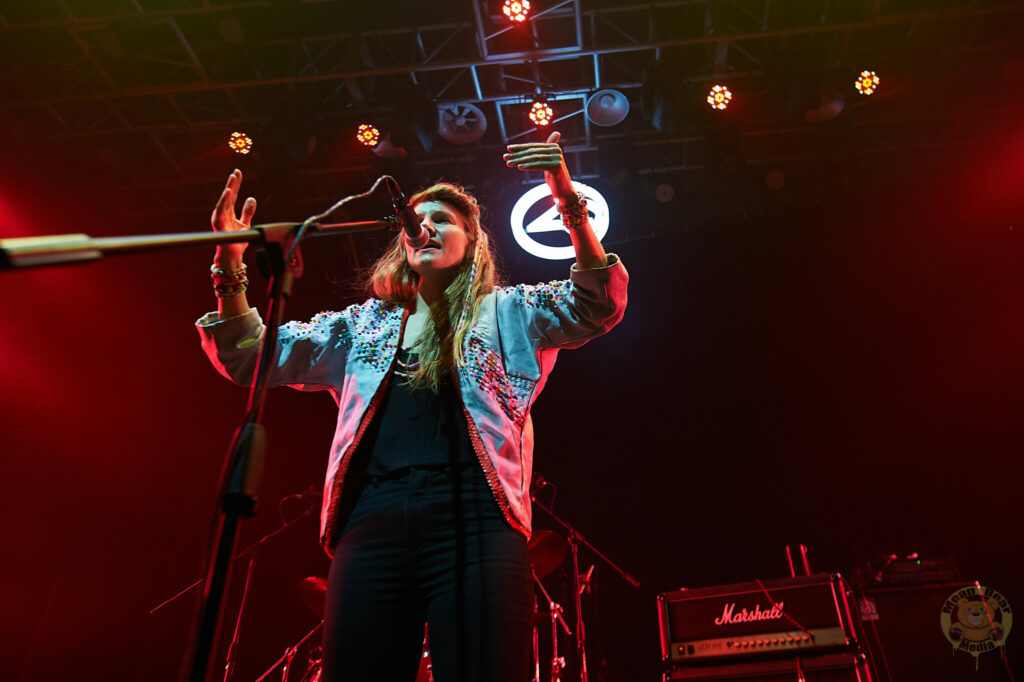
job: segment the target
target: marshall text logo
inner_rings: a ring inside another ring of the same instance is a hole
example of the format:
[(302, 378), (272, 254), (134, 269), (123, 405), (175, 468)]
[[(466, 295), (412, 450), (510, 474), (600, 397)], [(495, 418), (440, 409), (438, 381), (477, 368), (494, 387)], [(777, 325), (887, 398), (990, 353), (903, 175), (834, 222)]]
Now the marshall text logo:
[(714, 620), (714, 625), (719, 626), (729, 624), (781, 619), (783, 615), (784, 602), (779, 602), (766, 610), (761, 610), (760, 605), (755, 605), (754, 611), (749, 611), (745, 608), (739, 612), (735, 612), (736, 604), (730, 603), (725, 605), (722, 615)]

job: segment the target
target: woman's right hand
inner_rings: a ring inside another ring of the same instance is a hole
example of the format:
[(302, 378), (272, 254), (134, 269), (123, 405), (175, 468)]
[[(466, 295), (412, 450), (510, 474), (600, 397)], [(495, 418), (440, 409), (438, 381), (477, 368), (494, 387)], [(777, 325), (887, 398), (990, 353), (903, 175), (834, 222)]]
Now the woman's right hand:
[[(236, 168), (229, 176), (225, 187), (212, 213), (211, 220), (213, 229), (218, 232), (230, 232), (246, 230), (250, 229), (251, 222), (257, 203), (253, 197), (248, 197), (243, 205), (240, 217), (236, 217), (235, 209), (239, 190), (242, 180), (242, 172)], [(214, 262), (223, 267), (235, 269), (243, 263), (243, 255), (248, 245), (245, 241), (218, 245)]]

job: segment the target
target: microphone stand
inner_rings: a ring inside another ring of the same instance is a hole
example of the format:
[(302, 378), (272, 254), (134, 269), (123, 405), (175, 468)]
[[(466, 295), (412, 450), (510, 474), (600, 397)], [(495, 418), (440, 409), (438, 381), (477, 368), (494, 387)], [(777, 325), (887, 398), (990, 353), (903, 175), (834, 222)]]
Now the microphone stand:
[(586, 656), (586, 638), (582, 613), (582, 600), (581, 577), (579, 571), (578, 553), (580, 544), (585, 545), (624, 579), (635, 587), (640, 587), (640, 581), (621, 568), (593, 546), (589, 541), (570, 524), (562, 520), (548, 507), (537, 500), (535, 494), (531, 493), (531, 502), (547, 513), (549, 517), (567, 531), (569, 544), (573, 562), (574, 603), (576, 619), (575, 635), (577, 652), (580, 662), (581, 682), (588, 682), (589, 678)]
[[(276, 536), (286, 530), (294, 524), (313, 513), (313, 508), (311, 507), (286, 523), (240, 551), (233, 558), (235, 561), (251, 553), (253, 553), (268, 540)], [(204, 581), (201, 576), (191, 584), (159, 604), (148, 611), (148, 615), (153, 615), (158, 611), (176, 600), (191, 590), (199, 586)]]
[(400, 224), (397, 218), (351, 223), (322, 224), (311, 219), (301, 223), (272, 223), (237, 232), (214, 232), (98, 238), (83, 234), (70, 234), (0, 240), (0, 270), (86, 262), (110, 255), (133, 253), (181, 247), (241, 242), (263, 243), (270, 268), (268, 280), (267, 328), (262, 340), (250, 390), (245, 417), (235, 433), (224, 463), (218, 509), (210, 537), (201, 602), (193, 628), (189, 658), (189, 672), (181, 677), (190, 682), (211, 682), (214, 650), (221, 627), (223, 602), (243, 519), (256, 515), (265, 454), (265, 432), (261, 422), (266, 393), (268, 370), (276, 354), (277, 331), (282, 322), (285, 301), (290, 297), (293, 279), (302, 274), (296, 241), (307, 231), (313, 234), (348, 233), (386, 229)]
[(240, 634), (241, 626), (254, 571), (254, 567), (257, 555), (254, 553), (249, 559), (248, 567), (240, 605), (231, 642), (228, 648), (225, 665), (225, 669), (224, 682), (230, 682), (234, 674), (236, 664), (235, 655), (235, 650), (240, 638)]

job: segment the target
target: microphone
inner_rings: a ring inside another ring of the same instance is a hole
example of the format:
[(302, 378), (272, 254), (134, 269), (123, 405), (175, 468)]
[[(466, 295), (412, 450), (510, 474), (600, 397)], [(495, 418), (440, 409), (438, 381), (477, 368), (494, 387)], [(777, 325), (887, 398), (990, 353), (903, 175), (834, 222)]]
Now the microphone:
[(386, 176), (385, 184), (398, 220), (404, 231), (409, 245), (414, 248), (420, 248), (426, 245), (430, 238), (429, 233), (422, 226), (418, 217), (413, 209), (409, 205), (397, 182), (391, 176)]

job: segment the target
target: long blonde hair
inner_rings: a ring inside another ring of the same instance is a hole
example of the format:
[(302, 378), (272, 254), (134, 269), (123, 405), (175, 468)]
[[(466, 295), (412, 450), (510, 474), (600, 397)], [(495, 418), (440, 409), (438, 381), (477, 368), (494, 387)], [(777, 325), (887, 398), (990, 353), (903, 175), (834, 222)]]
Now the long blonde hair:
[[(465, 365), (462, 349), (467, 331), (476, 319), (483, 299), (499, 282), (495, 256), (488, 236), (481, 224), (480, 209), (476, 199), (462, 187), (449, 183), (437, 183), (413, 195), (409, 200), (411, 207), (426, 201), (442, 201), (455, 208), (465, 221), (466, 231), (473, 248), (468, 248), (456, 276), (439, 299), (430, 305), (430, 314), (417, 344), (419, 365), (408, 383), (415, 388), (428, 388), (437, 393), (443, 377), (456, 367)], [(409, 266), (401, 232), (371, 269), (367, 283), (370, 294), (384, 301), (410, 307), (415, 302), (419, 286), (419, 275)]]

